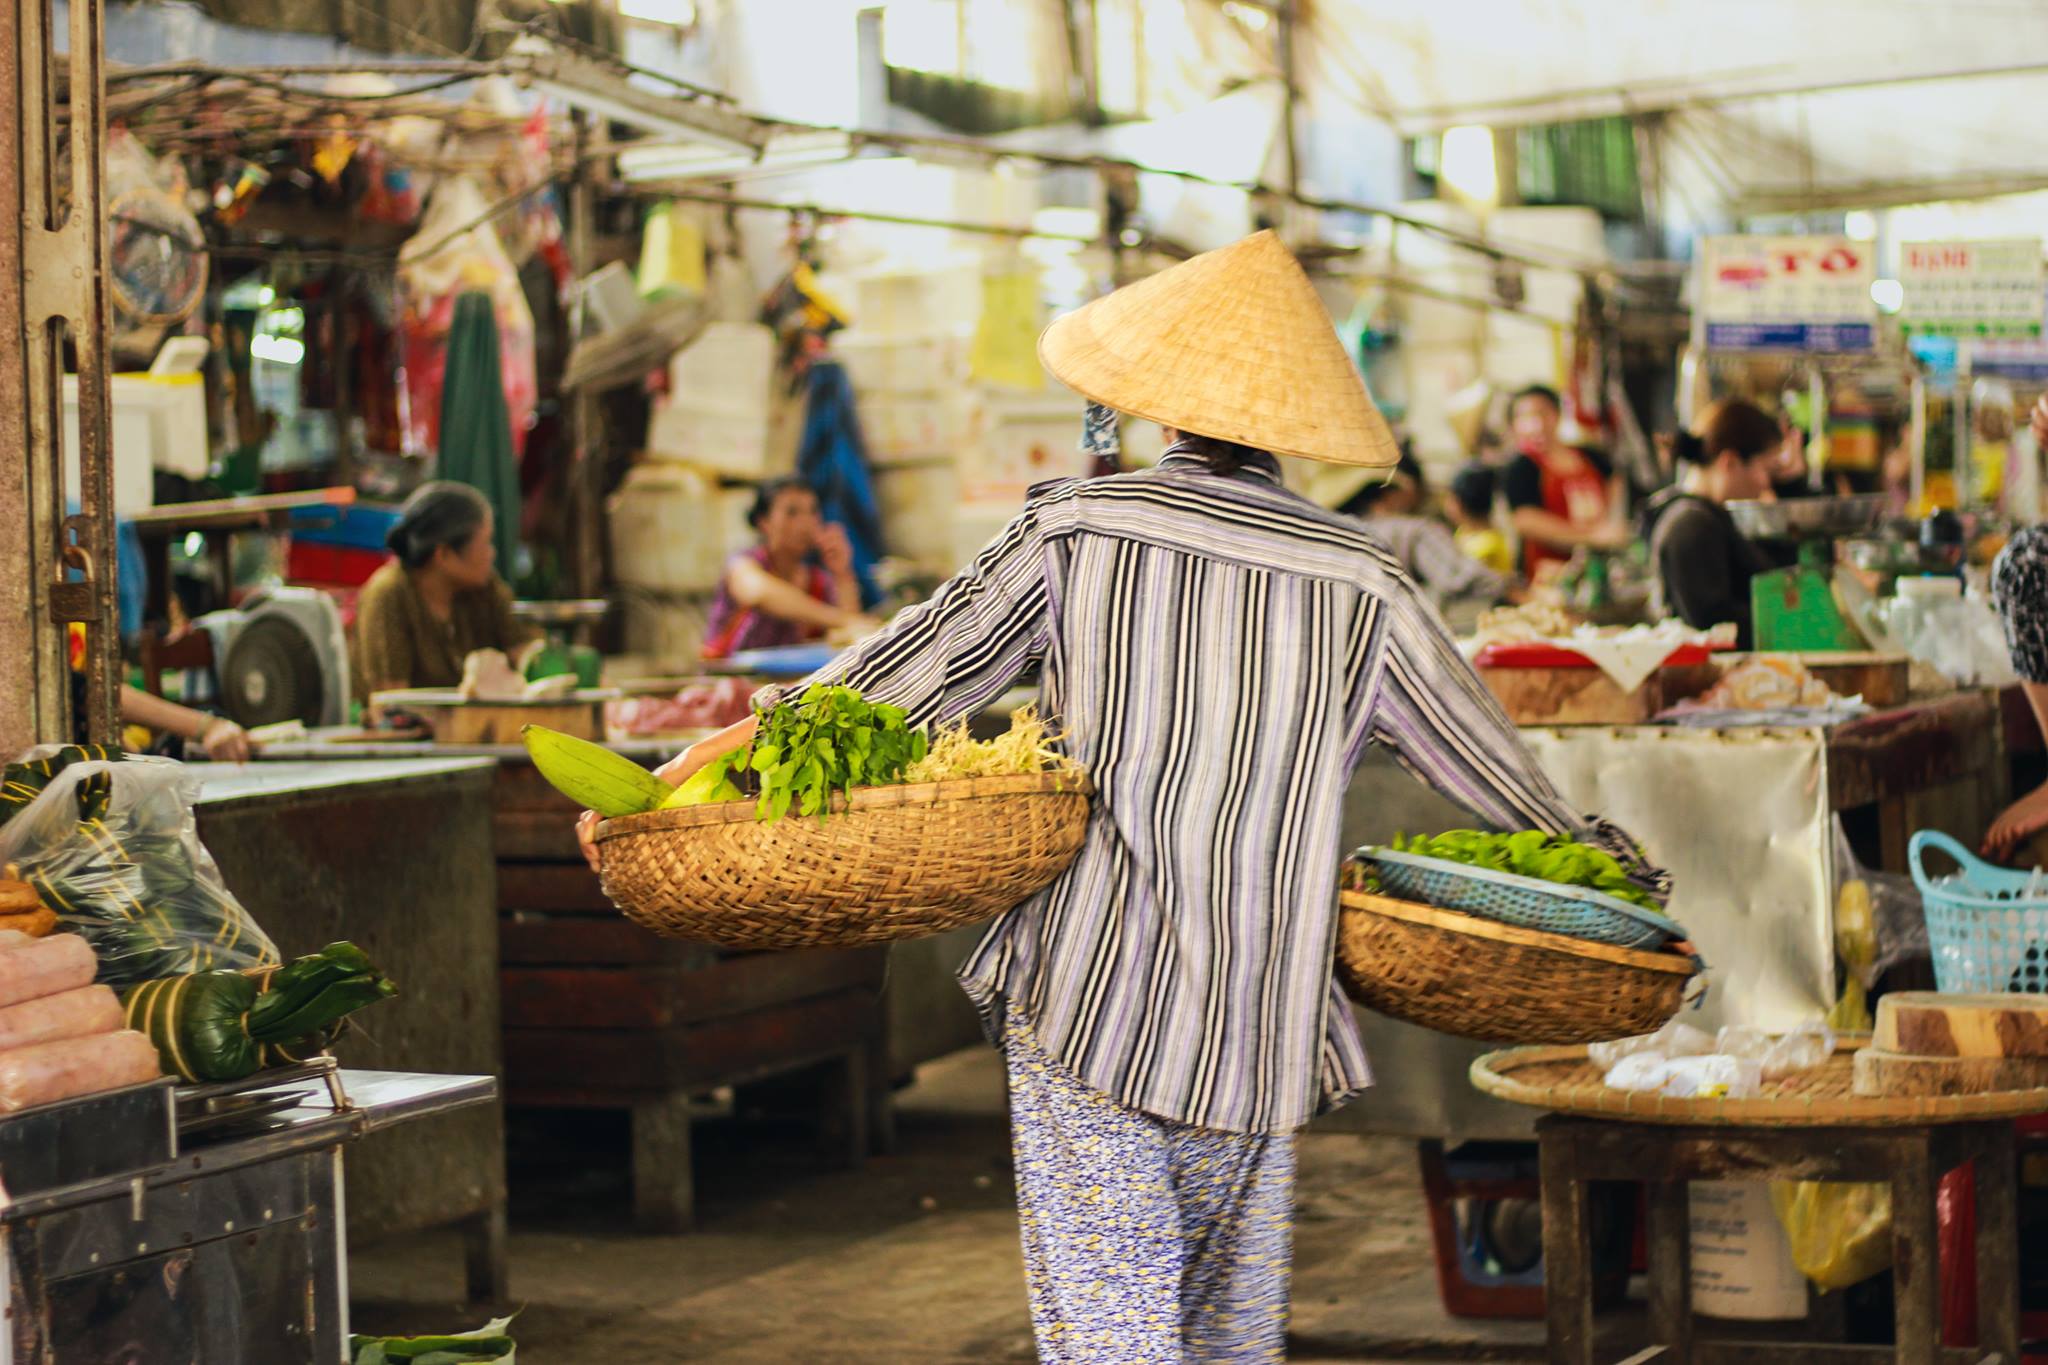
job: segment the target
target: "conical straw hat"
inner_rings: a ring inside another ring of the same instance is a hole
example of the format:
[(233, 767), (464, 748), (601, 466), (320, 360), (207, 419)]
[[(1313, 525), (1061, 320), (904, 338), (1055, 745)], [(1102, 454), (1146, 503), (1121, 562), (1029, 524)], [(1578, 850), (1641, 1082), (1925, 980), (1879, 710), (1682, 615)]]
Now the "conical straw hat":
[(1386, 467), (1398, 463), (1398, 448), (1305, 272), (1272, 231), (1264, 231), (1131, 284), (1053, 321), (1039, 341), (1040, 358), (1051, 373), (1085, 397), (1125, 414), (1151, 419), (1183, 432), (1223, 439), (1278, 453), (1345, 465)]

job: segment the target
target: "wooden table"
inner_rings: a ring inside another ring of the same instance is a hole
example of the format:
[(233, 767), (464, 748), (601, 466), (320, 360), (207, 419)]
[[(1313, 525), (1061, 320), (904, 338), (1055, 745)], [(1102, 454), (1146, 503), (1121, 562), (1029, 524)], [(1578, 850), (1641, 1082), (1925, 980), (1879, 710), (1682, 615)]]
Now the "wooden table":
[[(1653, 1346), (1628, 1362), (1740, 1362), (1744, 1365), (1898, 1362), (1902, 1365), (2020, 1359), (2016, 1160), (2014, 1122), (1898, 1123), (1884, 1127), (1681, 1126), (1550, 1115), (1538, 1121), (1550, 1361), (1555, 1365), (1593, 1365), (1593, 1281), (1587, 1196), (1589, 1181), (1633, 1181), (1647, 1185), (1649, 1307)], [(1807, 1180), (1887, 1182), (1892, 1192), (1896, 1348), (1697, 1339), (1691, 1311), (1689, 1182), (1696, 1180)], [(1979, 1189), (1976, 1241), (1980, 1348), (1942, 1348), (1936, 1193), (1944, 1173), (1973, 1160)]]
[(828, 1068), (821, 1126), (832, 1154), (851, 1165), (893, 1145), (883, 992), (888, 948), (739, 953), (654, 936), (621, 918), (584, 864), (572, 833), (576, 807), (547, 784), (523, 756), (501, 763), (496, 789), (499, 931), (507, 1103), (515, 1105), (625, 1109), (631, 1114), (635, 1223), (645, 1231), (685, 1231), (694, 1221), (691, 1139), (691, 1096), (798, 1070)]

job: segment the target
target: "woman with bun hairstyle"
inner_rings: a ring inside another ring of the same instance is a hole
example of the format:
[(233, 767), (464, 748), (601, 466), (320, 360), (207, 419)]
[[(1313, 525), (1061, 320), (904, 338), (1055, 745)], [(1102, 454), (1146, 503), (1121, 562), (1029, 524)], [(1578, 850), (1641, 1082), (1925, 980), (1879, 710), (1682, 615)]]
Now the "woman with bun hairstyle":
[(512, 590), (495, 571), (494, 516), (489, 502), (475, 488), (452, 482), (429, 482), (409, 497), (386, 540), (394, 558), (369, 578), (358, 599), (353, 661), (361, 695), (394, 689), (455, 687), (461, 681), (466, 656), (478, 650), (501, 649), (517, 668), (540, 639), (539, 629), (514, 617)]
[(1721, 400), (1706, 407), (1692, 431), (1678, 431), (1671, 441), (1680, 468), (1678, 484), (1651, 500), (1645, 511), (1645, 526), (1666, 612), (1701, 630), (1729, 621), (1737, 626), (1739, 648), (1753, 648), (1751, 579), (1774, 566), (1766, 554), (1741, 535), (1726, 508), (1727, 502), (1773, 499), (1773, 462), (1786, 440), (1781, 424), (1756, 406), (1739, 400)]

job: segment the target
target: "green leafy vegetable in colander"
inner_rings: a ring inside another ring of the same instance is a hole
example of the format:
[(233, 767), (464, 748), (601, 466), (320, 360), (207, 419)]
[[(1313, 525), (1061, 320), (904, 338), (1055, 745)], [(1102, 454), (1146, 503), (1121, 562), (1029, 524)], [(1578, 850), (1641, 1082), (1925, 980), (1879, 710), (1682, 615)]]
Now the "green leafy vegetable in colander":
[(1435, 835), (1395, 836), (1393, 851), (1602, 892), (1643, 909), (1659, 911), (1659, 906), (1649, 893), (1630, 879), (1623, 865), (1607, 851), (1570, 838), (1533, 831), (1504, 834), (1473, 830), (1454, 830)]

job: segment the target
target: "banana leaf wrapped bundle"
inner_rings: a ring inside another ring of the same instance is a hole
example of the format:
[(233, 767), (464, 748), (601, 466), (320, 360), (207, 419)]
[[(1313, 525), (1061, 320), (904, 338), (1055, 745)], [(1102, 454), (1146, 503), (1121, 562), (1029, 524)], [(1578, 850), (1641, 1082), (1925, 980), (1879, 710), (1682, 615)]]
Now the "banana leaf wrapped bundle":
[[(125, 760), (124, 750), (92, 745), (66, 746), (43, 758), (6, 765), (0, 772), (0, 825), (31, 804), (56, 777), (74, 764), (86, 762), (110, 763)], [(104, 818), (111, 795), (111, 775), (105, 772), (92, 775), (78, 784), (75, 795), (80, 820)]]
[(240, 1080), (265, 1067), (301, 1061), (321, 1051), (336, 1035), (347, 1015), (396, 994), (397, 988), (354, 944), (339, 942), (280, 967), (252, 971), (212, 970), (146, 981), (124, 994), (126, 1027), (145, 1033), (156, 1046), (166, 1071), (196, 1083)]
[(0, 861), (12, 862), (64, 928), (85, 937), (99, 957), (99, 980), (118, 989), (151, 979), (218, 968), (241, 968), (276, 963), (278, 952), (225, 885), (196, 830), (197, 779), (181, 765), (75, 746), (31, 763), (10, 765), (0, 777)]

